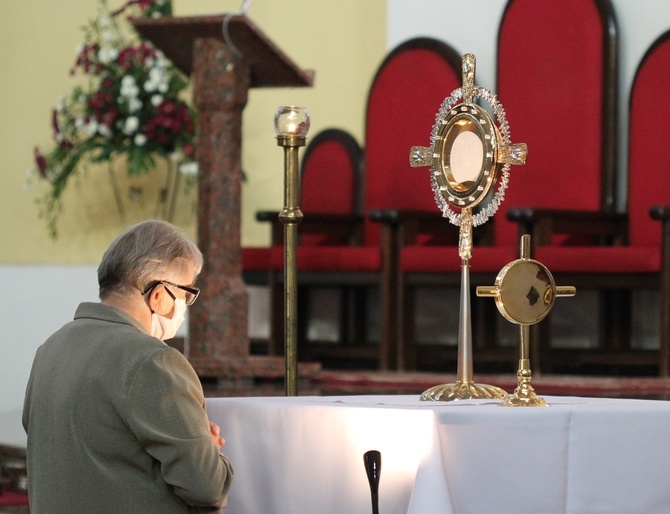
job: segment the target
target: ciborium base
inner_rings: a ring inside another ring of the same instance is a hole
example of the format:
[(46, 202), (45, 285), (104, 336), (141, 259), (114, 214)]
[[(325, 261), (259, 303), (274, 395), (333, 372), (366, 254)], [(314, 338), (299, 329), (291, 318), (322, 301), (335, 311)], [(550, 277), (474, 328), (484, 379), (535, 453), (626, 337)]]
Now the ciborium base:
[(420, 400), (425, 401), (445, 401), (443, 402), (471, 399), (491, 399), (500, 400), (508, 397), (508, 393), (499, 387), (483, 384), (478, 384), (472, 381), (457, 381), (456, 383), (433, 386), (425, 391), (421, 395)]
[(534, 389), (531, 385), (531, 371), (528, 365), (528, 360), (520, 360), (520, 368), (517, 374), (518, 378), (518, 385), (513, 394), (508, 397), (502, 402), (501, 406), (512, 407), (546, 407), (550, 405), (542, 398), (537, 395)]

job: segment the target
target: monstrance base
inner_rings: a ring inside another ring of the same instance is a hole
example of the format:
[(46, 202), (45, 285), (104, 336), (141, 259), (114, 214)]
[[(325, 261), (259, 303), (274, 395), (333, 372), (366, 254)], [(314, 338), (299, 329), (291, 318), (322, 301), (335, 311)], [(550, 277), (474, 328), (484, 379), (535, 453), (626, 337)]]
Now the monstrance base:
[(434, 386), (428, 389), (421, 394), (420, 400), (425, 401), (453, 401), (469, 399), (491, 399), (502, 400), (508, 397), (508, 393), (499, 387), (483, 384), (477, 384), (472, 381), (457, 381), (457, 383)]

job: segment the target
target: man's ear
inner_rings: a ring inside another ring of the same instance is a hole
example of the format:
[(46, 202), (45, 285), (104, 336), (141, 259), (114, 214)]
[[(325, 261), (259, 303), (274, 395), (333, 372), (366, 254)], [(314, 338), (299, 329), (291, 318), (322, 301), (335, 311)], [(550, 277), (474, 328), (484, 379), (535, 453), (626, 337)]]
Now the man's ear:
[(168, 317), (173, 307), (170, 296), (166, 293), (164, 284), (159, 284), (151, 290), (148, 299), (148, 303), (151, 310), (159, 315)]

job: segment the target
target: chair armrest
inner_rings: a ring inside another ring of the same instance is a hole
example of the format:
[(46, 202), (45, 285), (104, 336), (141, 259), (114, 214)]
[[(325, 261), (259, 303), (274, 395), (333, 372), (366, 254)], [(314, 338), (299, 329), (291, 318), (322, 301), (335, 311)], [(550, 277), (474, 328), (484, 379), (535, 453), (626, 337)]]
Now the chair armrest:
[(595, 211), (551, 209), (513, 208), (507, 211), (507, 219), (519, 223), (519, 234), (530, 234), (534, 246), (551, 244), (552, 235), (561, 234), (596, 237), (601, 243), (612, 244), (624, 244), (627, 233), (627, 215), (620, 213), (610, 213)]
[(391, 209), (377, 209), (369, 211), (368, 215), (370, 220), (379, 222), (397, 232), (399, 237), (398, 242), (401, 246), (412, 244), (415, 242), (419, 234), (436, 234), (444, 231), (446, 225), (450, 224), (436, 211), (426, 211)]
[(352, 245), (359, 245), (363, 244), (364, 230), (364, 216), (353, 214), (349, 215), (343, 214), (305, 213), (303, 218), (299, 226), (299, 233), (306, 234), (323, 234), (340, 239), (345, 240)]
[[(379, 222), (387, 226), (393, 226), (398, 233), (398, 241), (401, 246), (416, 244), (422, 240), (421, 244), (438, 245), (454, 245), (458, 243), (458, 227), (453, 226), (438, 210), (428, 211), (393, 209), (376, 209), (369, 212), (369, 218), (373, 221)], [(482, 228), (475, 233), (475, 240), (477, 244), (486, 244), (489, 232)]]
[(670, 220), (670, 206), (666, 205), (660, 206), (651, 206), (649, 213), (652, 219), (661, 221), (665, 221)]
[[(362, 244), (364, 217), (360, 215), (329, 214), (323, 213), (306, 213), (299, 224), (299, 234), (323, 234), (328, 236), (347, 240), (349, 244), (357, 245)], [(284, 226), (279, 217), (280, 211), (258, 211), (255, 218), (259, 221), (272, 223), (272, 245), (279, 245), (283, 244), (283, 230)]]
[(283, 244), (283, 226), (278, 217), (280, 211), (257, 211), (255, 216), (257, 221), (271, 223), (271, 245), (274, 246)]
[(376, 221), (390, 223), (402, 223), (411, 221), (426, 222), (430, 223), (444, 219), (437, 211), (423, 211), (411, 210), (389, 209), (372, 209), (368, 215), (371, 220)]
[(257, 211), (255, 216), (257, 221), (262, 222), (274, 222), (278, 220), (279, 211)]

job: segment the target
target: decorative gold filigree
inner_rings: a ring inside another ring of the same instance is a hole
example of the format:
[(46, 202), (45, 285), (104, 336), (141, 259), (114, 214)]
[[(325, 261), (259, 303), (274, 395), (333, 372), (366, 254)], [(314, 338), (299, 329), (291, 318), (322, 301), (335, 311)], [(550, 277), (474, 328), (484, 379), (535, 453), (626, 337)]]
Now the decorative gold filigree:
[(464, 103), (470, 104), (473, 103), (475, 74), (476, 68), (476, 60), (474, 54), (465, 54), (462, 59), (462, 79), (463, 99)]
[(472, 255), (472, 240), (473, 242), (472, 231), (473, 221), (471, 208), (464, 208), (461, 212), (461, 223), (459, 233), (459, 255), (463, 261), (469, 261)]
[(527, 145), (524, 143), (520, 143), (516, 144), (499, 146), (498, 151), (498, 162), (515, 165), (520, 165), (525, 164), (527, 153)]
[(410, 166), (415, 167), (420, 167), (431, 166), (433, 162), (433, 153), (432, 148), (429, 147), (413, 146), (410, 151), (409, 160)]

